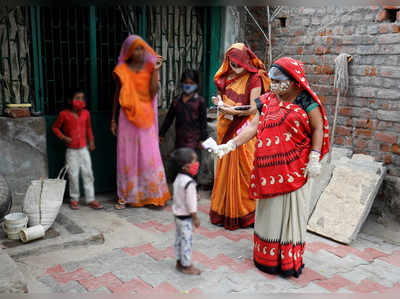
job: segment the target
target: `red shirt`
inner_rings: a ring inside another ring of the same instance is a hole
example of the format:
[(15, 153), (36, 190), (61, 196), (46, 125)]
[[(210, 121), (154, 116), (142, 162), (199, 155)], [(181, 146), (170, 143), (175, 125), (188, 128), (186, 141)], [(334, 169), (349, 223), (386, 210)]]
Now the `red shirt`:
[(82, 148), (87, 146), (87, 137), (90, 140), (94, 140), (94, 138), (91, 126), (90, 115), (89, 110), (83, 109), (78, 115), (74, 113), (67, 109), (60, 112), (58, 117), (52, 128), (53, 131), (56, 136), (61, 139), (65, 136), (71, 138), (72, 142), (66, 145), (68, 147), (77, 149)]

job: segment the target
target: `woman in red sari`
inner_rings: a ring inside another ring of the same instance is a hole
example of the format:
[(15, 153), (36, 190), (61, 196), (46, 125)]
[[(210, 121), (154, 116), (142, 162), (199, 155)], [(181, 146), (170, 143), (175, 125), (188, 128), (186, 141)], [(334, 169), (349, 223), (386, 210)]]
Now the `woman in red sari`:
[[(225, 143), (234, 137), (250, 123), (257, 110), (254, 100), (269, 88), (269, 80), (264, 65), (249, 48), (242, 43), (232, 44), (228, 50), (223, 64), (216, 74), (214, 81), (218, 89), (219, 96), (223, 102), (223, 106), (219, 106), (220, 113), (217, 124), (217, 138), (218, 144)], [(249, 184), (255, 146), (255, 138), (236, 151), (218, 161), (212, 197), (210, 216), (211, 223), (223, 226), (227, 229), (232, 230), (253, 225), (254, 219), (256, 202), (249, 192)], [(251, 105), (250, 110), (235, 110), (234, 106)]]
[(287, 57), (276, 60), (269, 72), (271, 80), (271, 92), (263, 95), (257, 100), (258, 112), (250, 125), (238, 136), (226, 144), (218, 146), (217, 154), (221, 156), (240, 147), (255, 136), (257, 137), (254, 165), (250, 183), (250, 192), (257, 200), (254, 237), (254, 260), (256, 267), (267, 273), (298, 277), (301, 273), (304, 266), (303, 261), (303, 255), (305, 247), (306, 218), (305, 205), (311, 194), (307, 184), (308, 178), (319, 175), (321, 167), (320, 160), (329, 150), (329, 134), (328, 123), (325, 112), (318, 97), (311, 89), (307, 80), (304, 75), (304, 66), (302, 62)]

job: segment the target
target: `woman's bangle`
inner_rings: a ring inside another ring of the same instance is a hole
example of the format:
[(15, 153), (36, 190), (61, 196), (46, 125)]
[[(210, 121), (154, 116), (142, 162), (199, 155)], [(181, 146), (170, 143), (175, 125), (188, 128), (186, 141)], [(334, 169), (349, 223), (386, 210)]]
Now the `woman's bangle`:
[(318, 150), (313, 149), (310, 151), (312, 151), (316, 152), (320, 154), (322, 153)]
[(111, 123), (112, 121), (112, 123), (116, 123), (116, 120), (112, 119)]

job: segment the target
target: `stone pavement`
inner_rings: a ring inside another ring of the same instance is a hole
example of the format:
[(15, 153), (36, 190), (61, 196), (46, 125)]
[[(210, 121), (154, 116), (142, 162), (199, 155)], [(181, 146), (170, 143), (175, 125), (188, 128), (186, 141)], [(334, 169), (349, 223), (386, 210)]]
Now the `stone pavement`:
[(105, 245), (93, 245), (84, 249), (69, 249), (64, 251), (23, 258), (17, 261), (23, 272), (29, 274), (35, 285), (31, 291), (61, 292), (134, 293), (245, 293), (359, 293), (384, 292), (390, 290), (400, 290), (400, 246), (394, 245), (362, 232), (351, 246), (345, 246), (308, 233), (305, 257), (305, 269), (299, 279), (293, 278), (287, 279), (262, 273), (252, 265), (252, 229), (245, 229), (231, 232), (210, 224), (208, 218), (209, 202), (209, 194), (203, 192), (199, 205), (201, 226), (194, 234), (194, 263), (204, 272), (197, 277), (183, 275), (175, 270), (175, 261), (173, 249), (174, 239), (174, 225), (170, 205), (161, 210), (144, 208), (130, 209), (119, 211), (113, 210), (111, 201), (104, 201), (106, 209), (101, 215), (84, 207), (76, 213), (82, 213), (83, 221), (88, 221), (104, 230)]

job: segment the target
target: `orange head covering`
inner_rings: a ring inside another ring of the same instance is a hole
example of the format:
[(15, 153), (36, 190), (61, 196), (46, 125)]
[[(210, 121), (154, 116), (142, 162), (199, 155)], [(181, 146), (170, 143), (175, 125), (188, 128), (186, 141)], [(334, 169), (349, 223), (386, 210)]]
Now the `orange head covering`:
[(264, 92), (269, 90), (270, 82), (264, 64), (245, 44), (241, 43), (235, 43), (230, 46), (225, 55), (224, 61), (222, 65), (216, 74), (214, 78), (214, 82), (219, 90), (223, 90), (225, 82), (224, 78), (230, 70), (229, 61), (231, 61), (238, 65), (242, 67), (247, 71), (251, 73), (258, 73), (262, 81), (263, 85), (263, 90)]
[[(141, 37), (134, 35), (130, 35), (123, 43), (120, 54), (118, 58), (118, 63), (114, 70), (114, 72), (118, 77), (121, 83), (121, 88), (119, 98), (119, 103), (128, 119), (131, 123), (140, 128), (148, 128), (152, 126), (155, 119), (152, 100), (150, 93), (150, 84), (155, 62), (159, 56), (155, 52)], [(132, 57), (134, 50), (141, 45), (144, 49), (144, 69), (139, 72), (133, 72), (126, 63), (127, 60)]]

